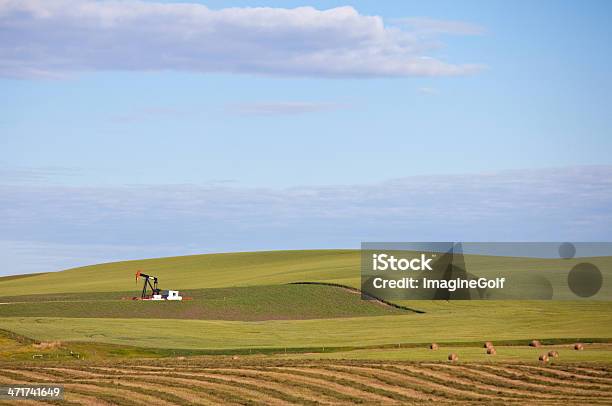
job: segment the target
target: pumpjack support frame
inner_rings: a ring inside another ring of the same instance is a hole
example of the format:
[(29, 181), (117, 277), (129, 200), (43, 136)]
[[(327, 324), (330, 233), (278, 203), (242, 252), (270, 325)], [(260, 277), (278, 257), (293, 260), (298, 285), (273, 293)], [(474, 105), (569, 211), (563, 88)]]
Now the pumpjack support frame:
[[(158, 277), (152, 276), (145, 274), (140, 271), (136, 272), (136, 281), (137, 283), (140, 277), (144, 278), (144, 282), (142, 291), (141, 295), (141, 299), (146, 299), (160, 294), (160, 290), (158, 287)], [(151, 290), (151, 296), (147, 295), (148, 288), (152, 289)], [(151, 283), (151, 279), (153, 279), (153, 283)]]

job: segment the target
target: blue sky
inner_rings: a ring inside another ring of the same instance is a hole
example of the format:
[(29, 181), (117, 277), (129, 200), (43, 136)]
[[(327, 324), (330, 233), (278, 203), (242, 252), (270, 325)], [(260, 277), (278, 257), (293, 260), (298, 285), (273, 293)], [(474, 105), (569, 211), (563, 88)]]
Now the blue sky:
[(0, 128), (0, 255), (6, 264), (0, 273), (42, 272), (101, 261), (189, 253), (264, 249), (358, 247), (362, 240), (448, 241), (610, 240), (612, 143), (609, 113), (612, 100), (610, 2), (517, 1), (283, 2), (218, 1), (194, 3), (188, 10), (182, 4), (151, 2), (24, 1), (0, 1)]

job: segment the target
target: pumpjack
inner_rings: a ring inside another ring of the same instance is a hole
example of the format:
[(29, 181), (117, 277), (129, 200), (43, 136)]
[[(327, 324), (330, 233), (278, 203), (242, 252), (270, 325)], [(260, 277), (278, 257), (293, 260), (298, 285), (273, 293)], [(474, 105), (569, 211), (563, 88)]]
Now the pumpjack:
[[(180, 301), (184, 299), (180, 296), (178, 290), (173, 290), (161, 291), (158, 287), (158, 277), (148, 275), (140, 271), (136, 271), (136, 284), (140, 278), (140, 277), (144, 278), (144, 282), (142, 290), (140, 300), (171, 300)], [(148, 294), (148, 289), (150, 289), (152, 293)], [(137, 298), (133, 298), (133, 300), (137, 300)]]
[[(158, 287), (158, 277), (152, 276), (145, 274), (140, 271), (136, 271), (136, 284), (140, 277), (144, 278), (144, 282), (142, 291), (141, 295), (141, 299), (148, 299), (155, 296), (160, 294), (160, 290)], [(148, 288), (152, 289), (151, 290), (151, 294), (147, 295)], [(151, 279), (153, 279), (153, 283), (151, 283)]]

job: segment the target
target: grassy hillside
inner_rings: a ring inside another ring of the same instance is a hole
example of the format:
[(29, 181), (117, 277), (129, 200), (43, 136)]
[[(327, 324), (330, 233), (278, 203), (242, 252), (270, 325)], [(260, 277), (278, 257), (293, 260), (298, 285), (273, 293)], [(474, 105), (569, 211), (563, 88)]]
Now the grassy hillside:
[(275, 320), (255, 322), (165, 319), (152, 323), (150, 319), (103, 319), (81, 318), (9, 317), (0, 318), (0, 328), (41, 340), (95, 341), (118, 344), (162, 348), (224, 349), (243, 348), (282, 348), (362, 346), (385, 344), (439, 342), (480, 342), (486, 340), (515, 340), (573, 338), (612, 338), (612, 303), (558, 302), (546, 312), (539, 308), (535, 302), (532, 308), (530, 302), (488, 302), (486, 306), (467, 306), (455, 308), (451, 302), (445, 310), (422, 314), (306, 320)]
[(182, 292), (193, 299), (180, 302), (160, 302), (121, 300), (121, 296), (131, 296), (134, 292), (98, 293), (77, 293), (21, 296), (0, 298), (0, 302), (5, 302), (0, 308), (0, 317), (29, 316), (56, 317), (123, 318), (235, 320), (245, 321), (307, 319), (388, 315), (410, 313), (375, 301), (363, 301), (358, 293), (337, 287), (318, 285), (273, 285), (232, 288), (203, 289)]
[[(320, 250), (315, 251), (284, 251), (201, 255), (100, 264), (59, 272), (18, 277), (0, 278), (0, 302), (26, 302), (17, 304), (0, 304), (0, 328), (40, 340), (78, 341), (140, 346), (151, 348), (214, 349), (358, 347), (432, 342), (449, 343), (466, 343), (493, 340), (567, 339), (592, 338), (605, 341), (612, 338), (612, 301), (417, 301), (399, 302), (411, 308), (425, 310), (426, 314), (412, 314), (360, 300), (357, 294), (331, 287), (286, 284), (299, 281), (313, 281), (337, 283), (360, 287), (360, 252), (356, 250)], [(505, 259), (466, 255), (466, 263), (471, 273), (485, 275), (490, 271), (526, 272), (533, 267), (559, 273), (551, 281), (560, 292), (568, 269), (579, 260)], [(134, 282), (134, 273), (139, 269), (159, 277), (161, 289), (180, 289), (195, 298), (178, 304), (122, 301), (118, 297), (135, 295), (141, 287)], [(601, 270), (609, 270), (608, 259), (594, 258)], [(608, 296), (608, 285), (601, 291)]]
[(314, 250), (312, 251), (280, 251), (199, 255), (128, 261), (87, 266), (63, 271), (16, 278), (12, 277), (0, 278), (0, 296), (10, 296), (32, 294), (73, 292), (119, 292), (135, 290), (135, 273), (138, 269), (160, 278), (160, 288), (186, 290), (192, 289), (282, 284), (299, 281), (319, 281), (339, 283), (359, 287), (359, 252), (354, 250)]
[[(81, 267), (59, 272), (0, 278), (0, 296), (78, 292), (113, 292), (138, 291), (133, 275), (138, 269), (160, 278), (161, 289), (190, 290), (208, 288), (273, 285), (302, 281), (330, 282), (356, 287), (360, 287), (360, 250), (313, 250), (309, 251), (278, 251), (197, 255), (118, 262)], [(547, 276), (555, 293), (555, 298), (576, 299), (567, 287), (567, 272), (578, 262), (589, 262), (597, 265), (604, 273), (604, 286), (594, 299), (612, 298), (612, 284), (605, 282), (612, 274), (612, 257), (577, 258), (572, 260), (495, 257), (476, 255), (465, 255), (465, 264), (470, 273), (483, 277), (512, 276), (508, 283), (512, 290), (505, 289), (503, 293), (519, 293), (537, 286), (533, 273), (536, 268)]]

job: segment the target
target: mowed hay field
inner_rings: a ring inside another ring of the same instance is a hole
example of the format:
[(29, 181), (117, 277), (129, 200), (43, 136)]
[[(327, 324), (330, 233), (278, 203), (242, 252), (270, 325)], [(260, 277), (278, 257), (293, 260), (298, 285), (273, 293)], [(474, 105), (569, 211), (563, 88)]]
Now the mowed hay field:
[(197, 404), (244, 404), (267, 405), (308, 404), (416, 404), (428, 403), (451, 404), (612, 404), (612, 369), (606, 365), (551, 365), (465, 363), (315, 360), (241, 359), (218, 357), (156, 360), (145, 363), (78, 363), (35, 365), (22, 364), (3, 365), (0, 369), (0, 384), (63, 384), (66, 392), (65, 404), (172, 405)]

